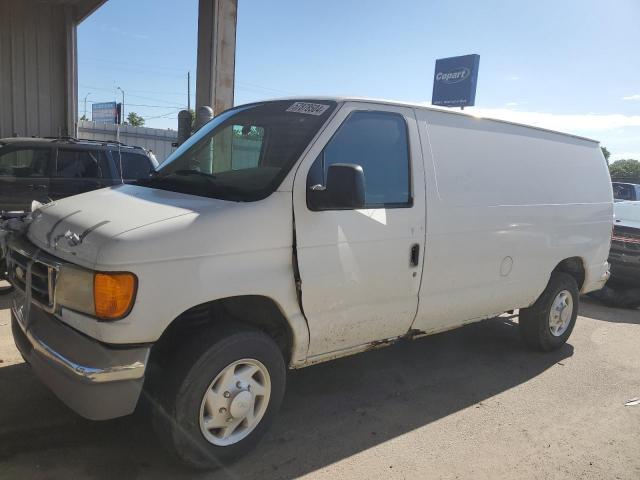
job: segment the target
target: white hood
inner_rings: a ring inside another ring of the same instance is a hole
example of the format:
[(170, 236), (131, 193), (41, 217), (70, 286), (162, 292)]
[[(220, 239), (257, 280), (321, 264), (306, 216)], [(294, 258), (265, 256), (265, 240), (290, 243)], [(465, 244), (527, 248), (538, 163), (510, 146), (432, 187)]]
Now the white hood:
[[(27, 236), (34, 244), (63, 259), (90, 268), (113, 268), (131, 263), (154, 261), (184, 256), (207, 255), (228, 251), (230, 247), (255, 249), (257, 245), (245, 245), (248, 236), (243, 231), (248, 225), (260, 223), (255, 217), (263, 210), (259, 204), (264, 202), (242, 203), (214, 199), (132, 185), (118, 186), (89, 192), (45, 205), (36, 211)], [(282, 228), (284, 237), (280, 236), (264, 243), (281, 246), (287, 235), (286, 223), (280, 226), (271, 209), (270, 225)], [(289, 201), (289, 208), (281, 209), (284, 223), (290, 214), (290, 197), (277, 195), (271, 195)]]

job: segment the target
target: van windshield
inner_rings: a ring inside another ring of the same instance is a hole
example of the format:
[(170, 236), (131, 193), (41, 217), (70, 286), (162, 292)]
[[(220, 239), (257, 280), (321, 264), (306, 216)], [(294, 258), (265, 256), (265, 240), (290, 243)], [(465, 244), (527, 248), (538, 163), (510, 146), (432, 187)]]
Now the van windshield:
[(182, 145), (160, 166), (152, 177), (140, 180), (137, 184), (148, 187), (234, 201), (254, 201), (264, 198), (273, 192), (335, 108), (335, 102), (327, 101), (310, 102), (289, 100), (268, 102), (248, 105), (229, 110), (216, 117), (204, 126)]

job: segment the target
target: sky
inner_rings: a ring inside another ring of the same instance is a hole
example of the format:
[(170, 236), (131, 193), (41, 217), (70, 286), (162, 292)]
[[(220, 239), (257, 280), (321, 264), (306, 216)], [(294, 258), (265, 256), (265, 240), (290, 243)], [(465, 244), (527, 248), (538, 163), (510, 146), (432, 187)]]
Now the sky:
[[(613, 159), (640, 158), (640, 0), (430, 0), (396, 1), (366, 0), (238, 0), (235, 105), (263, 99), (302, 95), (355, 95), (430, 104), (436, 58), (475, 53), (481, 55), (475, 107), (464, 109), (473, 114), (516, 121), (595, 138), (610, 150)], [(89, 119), (92, 102), (120, 100), (124, 89), (126, 113), (134, 111), (145, 118), (146, 126), (177, 129), (177, 112), (187, 105), (187, 71), (191, 71), (192, 107), (195, 97), (197, 30), (197, 0), (110, 0), (78, 27), (79, 112), (82, 116), (86, 97)]]

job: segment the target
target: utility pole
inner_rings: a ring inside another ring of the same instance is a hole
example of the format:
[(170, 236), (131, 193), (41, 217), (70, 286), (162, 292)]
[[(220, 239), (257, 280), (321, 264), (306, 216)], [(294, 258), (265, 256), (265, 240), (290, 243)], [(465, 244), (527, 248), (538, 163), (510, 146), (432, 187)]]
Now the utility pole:
[(190, 71), (188, 71), (187, 78), (187, 91), (188, 97), (187, 106), (187, 110), (191, 110), (190, 105), (190, 82)]
[(84, 112), (83, 117), (86, 118), (88, 117), (86, 116), (87, 110), (87, 97), (92, 93), (90, 92), (86, 94), (84, 98)]
[(125, 94), (124, 90), (120, 87), (119, 86), (116, 88), (122, 92), (121, 117), (121, 123), (124, 124), (125, 118)]

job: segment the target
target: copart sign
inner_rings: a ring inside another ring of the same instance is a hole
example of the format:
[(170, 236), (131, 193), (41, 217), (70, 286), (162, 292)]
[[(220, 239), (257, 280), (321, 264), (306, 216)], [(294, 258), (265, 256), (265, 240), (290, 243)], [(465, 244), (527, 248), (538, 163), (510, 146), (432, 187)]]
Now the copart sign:
[(475, 98), (479, 61), (479, 55), (473, 54), (463, 56), (438, 59), (435, 68), (432, 101), (432, 105), (455, 106), (471, 106), (475, 104)]

